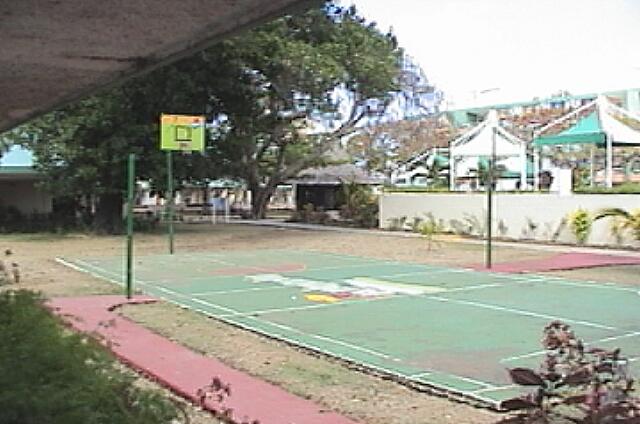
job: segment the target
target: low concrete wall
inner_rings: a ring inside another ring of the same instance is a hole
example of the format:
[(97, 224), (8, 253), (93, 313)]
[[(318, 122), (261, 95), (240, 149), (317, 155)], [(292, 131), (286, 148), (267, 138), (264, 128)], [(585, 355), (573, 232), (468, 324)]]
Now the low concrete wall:
[[(496, 194), (494, 198), (494, 208), (493, 231), (496, 236), (515, 239), (555, 240), (562, 242), (575, 242), (575, 238), (567, 226), (563, 224), (564, 218), (570, 213), (581, 207), (592, 212), (602, 208), (618, 207), (628, 210), (640, 208), (640, 195), (573, 195), (563, 196), (552, 194), (530, 193), (528, 194)], [(486, 193), (386, 193), (380, 196), (380, 228), (391, 228), (394, 219), (406, 217), (409, 222), (415, 217), (424, 218), (430, 214), (448, 230), (459, 233), (479, 235), (484, 234), (486, 226)], [(604, 219), (594, 223), (592, 231), (587, 244), (618, 245), (617, 239), (610, 234), (610, 219)], [(640, 247), (640, 243), (627, 234), (622, 240), (621, 244)]]

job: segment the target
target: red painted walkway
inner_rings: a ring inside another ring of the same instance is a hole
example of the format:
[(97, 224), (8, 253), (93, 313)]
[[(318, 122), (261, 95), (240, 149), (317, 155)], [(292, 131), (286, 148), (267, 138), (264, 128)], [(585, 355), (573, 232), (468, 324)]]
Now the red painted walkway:
[[(114, 312), (115, 308), (128, 301), (122, 296), (87, 296), (89, 297), (57, 298), (49, 301), (48, 306), (75, 329), (84, 332), (98, 334), (117, 357), (134, 368), (144, 373), (178, 394), (194, 402), (199, 402), (198, 390), (209, 384), (215, 376), (230, 386), (231, 394), (221, 401), (210, 399), (205, 402), (204, 408), (222, 415), (226, 410), (233, 423), (288, 424), (355, 424), (351, 420), (332, 412), (325, 411), (316, 404), (290, 394), (278, 387), (231, 368), (214, 359), (201, 355), (156, 334)], [(149, 297), (137, 297), (128, 303), (148, 303), (156, 300)]]
[(491, 270), (486, 269), (484, 265), (474, 265), (470, 267), (475, 270), (484, 271), (512, 273), (545, 272), (545, 271), (564, 270), (619, 265), (640, 265), (640, 257), (582, 253), (564, 253), (545, 259), (528, 260), (494, 264)]

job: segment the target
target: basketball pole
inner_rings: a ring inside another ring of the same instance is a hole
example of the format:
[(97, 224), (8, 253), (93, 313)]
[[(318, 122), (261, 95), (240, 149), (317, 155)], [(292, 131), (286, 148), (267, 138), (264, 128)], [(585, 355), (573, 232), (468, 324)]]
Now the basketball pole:
[(173, 170), (172, 151), (168, 149), (166, 154), (167, 164), (167, 213), (168, 227), (169, 249), (169, 254), (174, 254), (174, 229), (173, 225), (174, 213), (173, 208), (174, 204), (173, 193), (174, 188), (173, 185)]
[(127, 214), (126, 218), (127, 236), (127, 247), (126, 270), (126, 295), (127, 299), (131, 299), (132, 295), (133, 273), (133, 209), (134, 197), (135, 175), (135, 153), (130, 153), (128, 157), (128, 167), (127, 202)]

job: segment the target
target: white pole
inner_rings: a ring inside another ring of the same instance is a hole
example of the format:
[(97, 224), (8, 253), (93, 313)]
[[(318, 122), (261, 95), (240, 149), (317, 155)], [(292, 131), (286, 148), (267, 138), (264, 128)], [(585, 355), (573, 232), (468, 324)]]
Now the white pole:
[(605, 135), (606, 141), (607, 154), (607, 158), (606, 187), (611, 188), (613, 184), (613, 148), (612, 137), (608, 134)]
[(450, 191), (454, 191), (455, 189), (455, 180), (456, 176), (455, 167), (455, 163), (453, 155), (452, 145), (450, 143), (449, 148), (449, 171), (450, 187)]
[(595, 172), (594, 171), (595, 151), (595, 145), (591, 145), (590, 156), (590, 187), (594, 187)]
[(228, 192), (228, 189), (227, 191), (227, 195), (225, 199), (225, 223), (229, 223), (230, 208), (230, 204), (229, 200), (230, 200)]
[(521, 147), (521, 164), (520, 187), (520, 191), (526, 190), (527, 186), (527, 161), (526, 148), (526, 144), (523, 143)]
[(534, 160), (533, 158), (534, 164), (534, 191), (539, 191), (540, 189), (540, 148), (534, 146), (533, 150), (534, 156)]

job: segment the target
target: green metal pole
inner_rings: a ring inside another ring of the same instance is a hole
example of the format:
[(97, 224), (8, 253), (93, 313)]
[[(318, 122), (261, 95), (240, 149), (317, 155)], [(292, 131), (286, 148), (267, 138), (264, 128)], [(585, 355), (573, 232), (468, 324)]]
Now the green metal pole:
[(126, 295), (129, 300), (132, 296), (133, 272), (133, 210), (134, 196), (135, 174), (135, 154), (131, 153), (128, 157), (128, 174), (127, 197), (127, 215), (126, 219), (127, 235), (126, 284)]
[(169, 149), (167, 152), (167, 197), (167, 215), (168, 225), (169, 247), (169, 253), (172, 254), (174, 253), (174, 228), (173, 224), (174, 216), (173, 182), (173, 168), (172, 153)]

